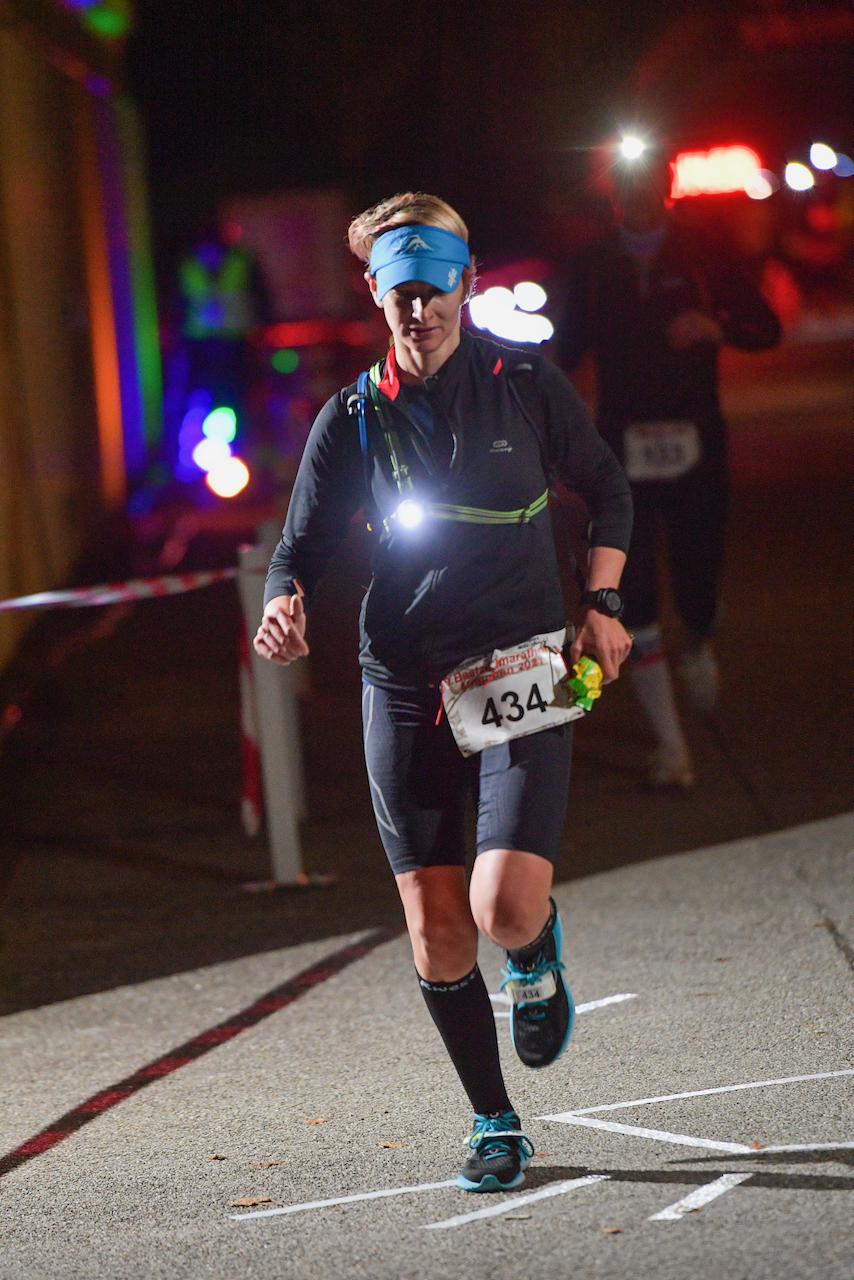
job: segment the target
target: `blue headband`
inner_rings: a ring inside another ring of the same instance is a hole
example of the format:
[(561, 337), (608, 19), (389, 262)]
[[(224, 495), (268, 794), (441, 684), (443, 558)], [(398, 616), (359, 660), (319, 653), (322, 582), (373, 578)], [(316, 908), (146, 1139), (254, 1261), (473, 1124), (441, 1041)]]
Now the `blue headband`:
[(384, 232), (377, 238), (372, 248), (369, 270), (377, 281), (377, 298), (382, 299), (386, 293), (400, 283), (412, 280), (425, 281), (443, 292), (451, 292), (457, 287), (463, 267), (469, 267), (471, 259), (468, 246), (462, 238), (444, 229), (424, 224), (410, 224)]

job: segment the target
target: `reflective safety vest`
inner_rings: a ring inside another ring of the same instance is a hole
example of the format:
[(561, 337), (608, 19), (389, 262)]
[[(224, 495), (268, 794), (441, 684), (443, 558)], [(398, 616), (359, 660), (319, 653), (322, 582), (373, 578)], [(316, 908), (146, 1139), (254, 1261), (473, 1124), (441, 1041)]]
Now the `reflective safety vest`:
[(183, 335), (194, 340), (215, 337), (244, 338), (256, 320), (254, 304), (251, 292), (251, 267), (248, 255), (236, 247), (226, 252), (218, 269), (212, 272), (193, 254), (182, 260), (179, 271), (180, 284), (185, 303), (185, 313), (182, 329)]

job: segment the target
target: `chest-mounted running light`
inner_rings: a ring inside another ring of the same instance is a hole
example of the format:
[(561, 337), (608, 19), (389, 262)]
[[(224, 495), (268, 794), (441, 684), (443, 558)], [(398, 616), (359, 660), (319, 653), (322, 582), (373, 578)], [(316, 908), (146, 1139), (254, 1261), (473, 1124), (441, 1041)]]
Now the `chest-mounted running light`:
[(404, 499), (395, 510), (395, 517), (400, 525), (406, 528), (415, 528), (423, 521), (425, 513), (421, 504), (411, 499)]

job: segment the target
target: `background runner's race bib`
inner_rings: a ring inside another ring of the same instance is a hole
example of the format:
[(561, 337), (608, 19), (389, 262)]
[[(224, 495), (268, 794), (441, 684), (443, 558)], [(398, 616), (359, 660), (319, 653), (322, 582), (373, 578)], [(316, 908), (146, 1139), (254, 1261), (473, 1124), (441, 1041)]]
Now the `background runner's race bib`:
[(664, 480), (678, 479), (697, 465), (703, 455), (698, 429), (692, 421), (675, 421), (658, 421), (630, 424), (624, 431), (624, 469), (629, 481)]
[(566, 639), (566, 629), (533, 637), (524, 643), (467, 661), (450, 673), (441, 683), (444, 709), (462, 755), (469, 756), (489, 747), (579, 718), (585, 713), (583, 708), (573, 704), (568, 682), (569, 672), (561, 651)]

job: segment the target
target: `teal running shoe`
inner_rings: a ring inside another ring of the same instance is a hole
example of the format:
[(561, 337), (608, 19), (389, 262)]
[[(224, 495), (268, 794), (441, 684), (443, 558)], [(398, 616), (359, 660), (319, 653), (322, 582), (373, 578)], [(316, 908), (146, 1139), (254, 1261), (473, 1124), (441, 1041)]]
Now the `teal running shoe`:
[(500, 989), (507, 992), (512, 1001), (510, 1021), (511, 1037), (518, 1056), (525, 1065), (532, 1068), (542, 1068), (555, 1062), (565, 1050), (573, 1027), (575, 1010), (572, 997), (563, 975), (564, 966), (560, 959), (562, 950), (562, 929), (559, 915), (552, 900), (552, 923), (539, 949), (529, 963), (514, 962), (507, 954), (507, 968), (502, 970), (505, 977)]
[(514, 1189), (524, 1184), (525, 1172), (534, 1154), (533, 1144), (521, 1133), (520, 1119), (513, 1110), (494, 1116), (487, 1116), (476, 1112), (473, 1131), (465, 1144), (473, 1151), (457, 1179), (457, 1185), (464, 1190), (479, 1192), (505, 1191)]

